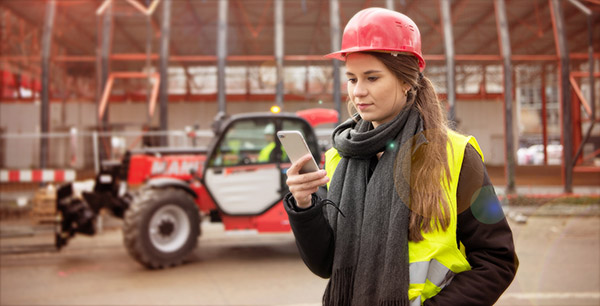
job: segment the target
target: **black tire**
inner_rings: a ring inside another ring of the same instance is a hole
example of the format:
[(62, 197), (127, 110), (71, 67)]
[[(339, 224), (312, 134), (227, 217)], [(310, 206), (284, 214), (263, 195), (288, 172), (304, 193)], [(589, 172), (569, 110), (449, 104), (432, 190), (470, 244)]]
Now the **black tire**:
[(153, 189), (149, 188), (141, 191), (133, 200), (125, 215), (123, 229), (124, 243), (129, 254), (138, 262), (150, 269), (162, 269), (182, 264), (184, 259), (196, 248), (198, 237), (200, 233), (200, 217), (198, 209), (191, 195), (184, 190), (172, 188)]

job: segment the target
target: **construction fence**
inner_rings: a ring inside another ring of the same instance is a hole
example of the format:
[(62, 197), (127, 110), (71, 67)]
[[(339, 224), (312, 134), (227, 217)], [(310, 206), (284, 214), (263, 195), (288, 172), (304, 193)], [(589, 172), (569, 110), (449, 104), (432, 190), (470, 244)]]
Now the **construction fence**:
[[(40, 190), (46, 188), (54, 189), (58, 185), (71, 181), (93, 179), (99, 171), (102, 162), (109, 161), (121, 161), (127, 151), (147, 147), (158, 147), (164, 140), (172, 148), (207, 147), (213, 138), (213, 132), (209, 130), (196, 130), (146, 131), (139, 130), (103, 131), (81, 131), (74, 128), (67, 132), (56, 132), (43, 134), (37, 133), (24, 133), (0, 134), (0, 218), (4, 215), (16, 214), (31, 207), (39, 196)], [(48, 151), (43, 161), (40, 153), (42, 146), (42, 140), (47, 142)]]

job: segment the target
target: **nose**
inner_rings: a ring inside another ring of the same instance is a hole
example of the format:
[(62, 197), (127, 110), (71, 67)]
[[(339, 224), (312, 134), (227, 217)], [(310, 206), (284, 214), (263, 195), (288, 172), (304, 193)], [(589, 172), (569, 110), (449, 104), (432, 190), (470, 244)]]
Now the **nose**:
[(368, 93), (368, 92), (363, 82), (359, 81), (358, 80), (354, 86), (353, 91), (353, 95), (356, 97), (363, 97), (367, 95)]

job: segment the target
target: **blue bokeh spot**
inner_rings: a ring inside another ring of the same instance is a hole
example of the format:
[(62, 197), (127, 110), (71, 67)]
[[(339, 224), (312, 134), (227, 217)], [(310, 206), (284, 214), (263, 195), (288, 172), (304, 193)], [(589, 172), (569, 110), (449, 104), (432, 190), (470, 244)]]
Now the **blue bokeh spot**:
[(488, 186), (481, 187), (480, 191), (475, 193), (476, 197), (471, 204), (471, 211), (474, 217), (479, 221), (485, 224), (494, 224), (502, 220), (505, 216), (500, 203), (494, 191), (493, 186)]

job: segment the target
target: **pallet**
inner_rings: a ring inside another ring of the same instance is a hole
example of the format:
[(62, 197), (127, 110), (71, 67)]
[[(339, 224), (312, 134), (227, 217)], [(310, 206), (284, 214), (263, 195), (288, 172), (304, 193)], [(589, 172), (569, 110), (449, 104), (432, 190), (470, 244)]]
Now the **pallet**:
[(33, 224), (50, 223), (55, 222), (57, 218), (56, 203), (56, 190), (53, 188), (39, 188), (35, 193), (33, 200), (33, 205), (30, 214), (30, 218)]

